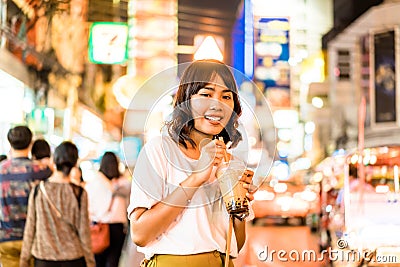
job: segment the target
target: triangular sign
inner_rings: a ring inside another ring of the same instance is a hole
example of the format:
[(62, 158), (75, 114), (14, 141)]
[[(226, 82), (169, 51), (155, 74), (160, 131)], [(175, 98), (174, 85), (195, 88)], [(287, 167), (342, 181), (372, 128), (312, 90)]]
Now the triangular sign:
[(203, 41), (197, 50), (194, 55), (194, 59), (196, 60), (205, 59), (216, 59), (221, 61), (223, 60), (223, 56), (215, 40), (212, 36), (207, 36)]

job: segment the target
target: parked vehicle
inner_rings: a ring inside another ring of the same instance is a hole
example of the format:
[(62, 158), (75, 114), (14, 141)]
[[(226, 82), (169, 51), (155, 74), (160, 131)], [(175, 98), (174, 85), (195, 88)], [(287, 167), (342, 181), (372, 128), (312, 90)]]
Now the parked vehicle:
[(255, 221), (258, 219), (271, 217), (288, 219), (293, 218), (299, 218), (302, 225), (306, 224), (306, 216), (313, 214), (317, 214), (319, 211), (319, 187), (314, 185), (305, 184), (297, 179), (291, 179), (283, 181), (272, 178), (273, 179), (268, 179), (262, 184), (254, 195), (255, 199), (252, 206), (255, 214)]

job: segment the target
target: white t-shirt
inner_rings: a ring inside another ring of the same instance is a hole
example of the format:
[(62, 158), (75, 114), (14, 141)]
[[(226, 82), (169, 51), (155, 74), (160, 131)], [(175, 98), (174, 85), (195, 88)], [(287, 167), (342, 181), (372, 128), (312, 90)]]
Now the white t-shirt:
[[(229, 217), (222, 199), (218, 184), (215, 178), (214, 170), (210, 180), (199, 188), (194, 195), (189, 206), (182, 212), (171, 226), (166, 231), (145, 247), (138, 247), (138, 251), (144, 253), (148, 260), (155, 254), (187, 255), (208, 252), (216, 250), (225, 254), (226, 243), (229, 221)], [(128, 208), (128, 216), (136, 207), (150, 208), (170, 194), (190, 175), (198, 162), (185, 156), (173, 140), (168, 136), (154, 138), (148, 142), (140, 152), (134, 171), (131, 191), (130, 204)], [(230, 256), (237, 257), (238, 253), (236, 238), (233, 230)]]
[(128, 187), (129, 189), (130, 184), (125, 177), (121, 177), (115, 181), (110, 181), (105, 175), (98, 171), (95, 179), (88, 181), (85, 185), (85, 189), (88, 194), (88, 206), (90, 219), (93, 221), (105, 223), (127, 223), (126, 209), (127, 207), (127, 201), (126, 197), (116, 194), (116, 187)]

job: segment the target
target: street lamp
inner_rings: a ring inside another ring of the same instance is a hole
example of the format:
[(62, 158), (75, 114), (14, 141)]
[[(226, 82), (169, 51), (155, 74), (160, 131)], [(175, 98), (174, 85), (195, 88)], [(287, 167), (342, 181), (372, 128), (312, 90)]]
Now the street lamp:
[(224, 60), (223, 59), (223, 55), (215, 39), (211, 36), (207, 36), (203, 41), (197, 50), (194, 55), (194, 59), (196, 60), (205, 59), (216, 59), (220, 61)]

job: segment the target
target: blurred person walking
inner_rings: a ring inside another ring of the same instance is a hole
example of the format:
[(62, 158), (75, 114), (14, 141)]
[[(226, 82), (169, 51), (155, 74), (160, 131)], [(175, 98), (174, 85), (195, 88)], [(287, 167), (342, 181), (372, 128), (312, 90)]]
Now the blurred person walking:
[(5, 160), (0, 163), (0, 258), (0, 264), (4, 267), (18, 267), (22, 244), (23, 235), (26, 221), (28, 201), (29, 194), (34, 183), (47, 178), (51, 175), (51, 170), (45, 165), (43, 165), (38, 162), (34, 162), (28, 158), (32, 137), (32, 133), (28, 127), (24, 126), (17, 126), (9, 130), (7, 137), (11, 147), (10, 158)]
[(53, 170), (53, 167), (51, 161), (51, 149), (49, 143), (44, 139), (37, 139), (33, 142), (31, 150), (32, 158), (33, 160), (37, 160), (46, 165), (50, 167), (49, 168)]
[(119, 167), (119, 158), (112, 152), (105, 152), (102, 157), (99, 170), (93, 180), (87, 181), (85, 188), (88, 193), (89, 203), (89, 212), (92, 222), (97, 223), (105, 223), (109, 225), (110, 233), (110, 245), (104, 252), (95, 255), (96, 267), (118, 267), (124, 242), (126, 237), (127, 227), (127, 220), (126, 211), (129, 199), (131, 182), (124, 176), (120, 174)]
[(50, 146), (46, 140), (42, 139), (37, 139), (33, 142), (31, 150), (32, 158), (32, 159), (36, 160), (49, 159), (51, 156), (51, 150)]
[(81, 187), (72, 183), (70, 177), (71, 169), (76, 166), (78, 159), (78, 149), (72, 142), (65, 141), (56, 148), (54, 154), (55, 171), (48, 180), (47, 182), (41, 182), (30, 193), (27, 220), (24, 235), (20, 263), (20, 267), (28, 267), (31, 259), (34, 258), (34, 267), (95, 267), (94, 255), (91, 250), (91, 242), (89, 226), (88, 203), (86, 191)]

